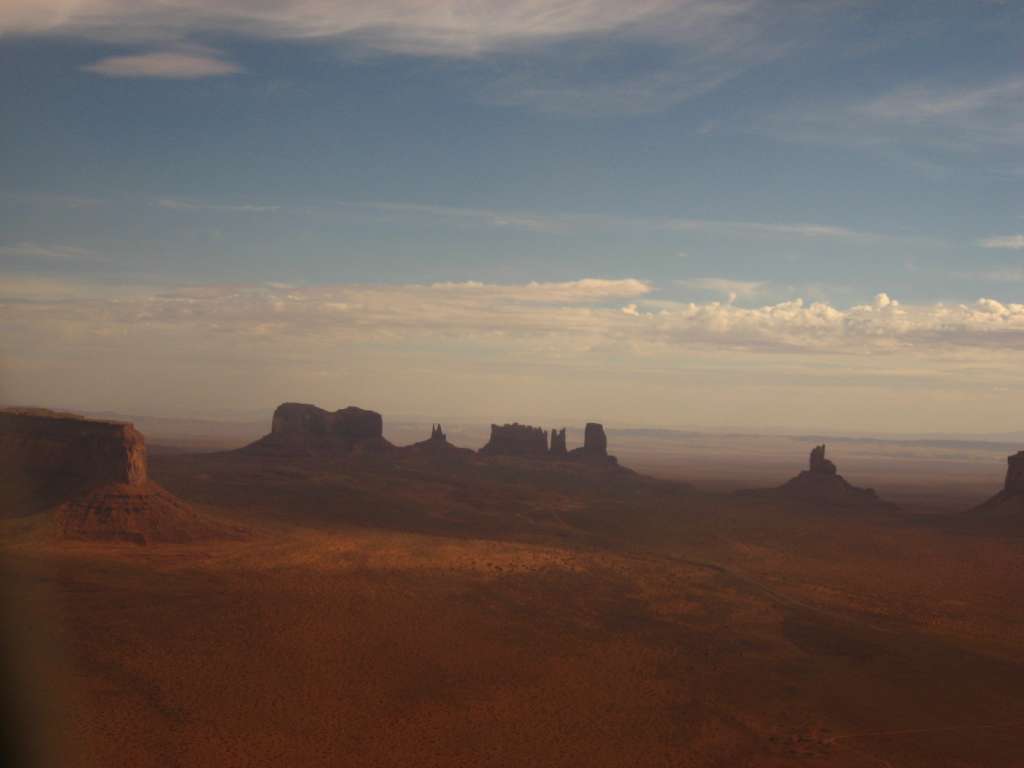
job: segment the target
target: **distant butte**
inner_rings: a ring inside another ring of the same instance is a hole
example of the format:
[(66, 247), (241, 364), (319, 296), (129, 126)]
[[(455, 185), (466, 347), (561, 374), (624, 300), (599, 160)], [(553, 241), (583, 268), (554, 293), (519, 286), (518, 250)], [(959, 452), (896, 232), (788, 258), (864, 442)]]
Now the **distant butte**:
[(275, 409), (272, 419), (271, 433), (240, 450), (245, 453), (258, 454), (309, 455), (334, 454), (343, 454), (358, 450), (376, 451), (389, 449), (393, 447), (383, 436), (383, 420), (380, 413), (352, 406), (333, 412), (329, 412), (314, 405), (297, 403), (283, 403)]
[(548, 436), (542, 428), (515, 423), (502, 425), (492, 424), (490, 438), (487, 444), (480, 449), (479, 453), (483, 455), (504, 455), (530, 457), (543, 457), (548, 455)]
[(1007, 457), (1007, 471), (1003, 489), (985, 502), (972, 510), (971, 514), (989, 518), (1024, 519), (1024, 450)]
[(842, 506), (892, 506), (880, 500), (874, 489), (856, 487), (847, 482), (838, 472), (836, 465), (825, 456), (826, 445), (818, 445), (811, 450), (808, 469), (802, 471), (796, 476), (777, 488), (740, 491), (740, 495), (747, 495), (773, 497), (811, 501)]

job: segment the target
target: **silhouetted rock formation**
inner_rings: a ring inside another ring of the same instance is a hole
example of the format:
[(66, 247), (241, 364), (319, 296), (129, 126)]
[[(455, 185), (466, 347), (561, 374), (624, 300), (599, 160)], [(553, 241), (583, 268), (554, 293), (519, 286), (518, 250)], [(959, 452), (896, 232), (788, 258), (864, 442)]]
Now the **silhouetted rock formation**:
[(383, 437), (383, 420), (379, 413), (351, 406), (332, 413), (310, 404), (284, 403), (276, 408), (273, 415), (271, 433), (240, 450), (251, 453), (274, 453), (297, 454), (346, 453), (356, 449), (384, 449), (392, 446)]
[(809, 470), (812, 473), (828, 475), (837, 475), (837, 469), (833, 462), (825, 458), (826, 445), (822, 444), (813, 448), (810, 455)]
[(4, 476), (3, 490), (18, 490), (0, 506), (12, 508), (14, 514), (27, 514), (55, 507), (53, 517), (59, 535), (70, 538), (131, 541), (138, 543), (165, 541), (184, 542), (228, 533), (223, 527), (203, 521), (188, 505), (148, 479), (145, 439), (130, 423), (90, 420), (71, 414), (54, 413), (41, 409), (12, 409), (0, 412), (0, 467)]
[(1024, 450), (1007, 457), (1007, 471), (1003, 489), (985, 502), (972, 510), (971, 513), (994, 518), (1017, 518), (1024, 521)]
[(567, 456), (566, 430), (563, 428), (560, 430), (556, 429), (552, 429), (550, 435), (550, 445), (549, 452), (552, 457), (563, 457)]
[(811, 450), (809, 464), (809, 468), (777, 488), (739, 491), (743, 495), (774, 496), (811, 501), (842, 506), (893, 506), (881, 501), (874, 490), (856, 487), (848, 483), (837, 471), (836, 465), (825, 457), (826, 445), (819, 445)]
[(448, 442), (447, 437), (440, 424), (432, 425), (431, 435), (428, 439), (397, 449), (401, 453), (416, 455), (428, 455), (440, 458), (457, 458), (464, 459), (472, 456), (476, 453), (469, 449), (457, 447)]
[(617, 459), (613, 456), (609, 456), (607, 452), (607, 438), (602, 424), (596, 423), (586, 423), (584, 435), (584, 445), (569, 452), (569, 458), (596, 463), (604, 463), (617, 464)]
[(548, 442), (546, 433), (542, 428), (514, 423), (502, 425), (491, 424), (490, 440), (479, 452), (485, 455), (505, 455), (542, 457), (548, 455)]
[(1019, 451), (1017, 454), (1007, 457), (1008, 467), (1004, 487), (1004, 492), (1011, 494), (1024, 494), (1024, 451)]

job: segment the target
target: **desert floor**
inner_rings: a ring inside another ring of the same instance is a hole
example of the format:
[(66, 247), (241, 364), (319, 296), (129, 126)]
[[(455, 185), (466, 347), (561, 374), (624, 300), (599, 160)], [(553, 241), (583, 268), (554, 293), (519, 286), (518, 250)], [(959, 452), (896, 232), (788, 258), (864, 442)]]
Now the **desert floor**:
[(154, 456), (151, 475), (210, 519), (248, 530), (242, 539), (148, 546), (55, 540), (45, 514), (0, 521), (0, 563), (21, 716), (42, 763), (71, 766), (524, 766), (966, 766), (1024, 767), (1024, 527), (986, 528), (940, 514), (840, 509), (744, 499), (664, 481), (540, 470), (515, 461), (452, 468), (418, 460), (276, 461), (221, 454)]

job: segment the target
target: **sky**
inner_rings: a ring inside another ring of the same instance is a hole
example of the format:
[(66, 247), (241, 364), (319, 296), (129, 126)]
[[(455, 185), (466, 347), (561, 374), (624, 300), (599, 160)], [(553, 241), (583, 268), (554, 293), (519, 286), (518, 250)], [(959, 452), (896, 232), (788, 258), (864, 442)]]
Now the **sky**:
[(984, 0), (875, 2), (866, 0), (361, 0), (130, 0), (0, 0), (0, 403), (166, 416), (213, 417), (266, 411), (288, 399), (334, 408), (355, 404), (391, 415), (448, 420), (765, 430), (788, 429), (886, 433), (979, 433), (1023, 430), (1024, 296), (1024, 3)]

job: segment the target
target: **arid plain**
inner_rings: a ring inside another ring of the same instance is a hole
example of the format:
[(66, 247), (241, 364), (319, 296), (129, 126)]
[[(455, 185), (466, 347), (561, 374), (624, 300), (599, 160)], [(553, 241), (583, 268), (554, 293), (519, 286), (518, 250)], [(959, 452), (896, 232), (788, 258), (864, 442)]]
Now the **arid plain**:
[[(803, 468), (810, 443), (793, 447), (801, 457), (769, 483), (761, 482), (776, 471), (734, 441), (729, 452), (703, 448), (678, 461), (619, 457), (660, 477), (564, 461), (404, 450), (294, 456), (229, 451), (151, 450), (148, 474), (222, 532), (187, 543), (106, 542), (55, 537), (52, 513), (8, 514), (1, 523), (5, 614), (19, 618), (7, 639), (18, 682), (17, 710), (38, 764), (81, 766), (377, 765), (810, 766), (1021, 766), (1024, 756), (1024, 519), (984, 520), (961, 513), (997, 490), (1006, 464), (961, 463), (930, 447), (902, 482), (883, 472), (868, 478), (898, 510), (733, 494), (733, 488), (779, 484)], [(850, 481), (863, 480), (844, 463), (842, 447), (833, 457)]]

